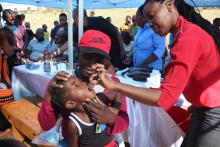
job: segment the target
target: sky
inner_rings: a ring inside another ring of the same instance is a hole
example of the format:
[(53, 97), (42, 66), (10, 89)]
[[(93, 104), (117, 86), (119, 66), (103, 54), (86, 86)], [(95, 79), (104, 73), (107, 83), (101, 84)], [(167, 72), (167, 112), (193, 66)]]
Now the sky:
[(28, 6), (29, 8), (30, 6), (31, 10), (34, 10), (38, 8), (36, 6), (26, 5), (18, 4), (14, 4), (2, 2), (1, 3), (3, 7), (3, 9), (10, 9), (14, 10), (16, 8), (18, 11), (27, 10)]

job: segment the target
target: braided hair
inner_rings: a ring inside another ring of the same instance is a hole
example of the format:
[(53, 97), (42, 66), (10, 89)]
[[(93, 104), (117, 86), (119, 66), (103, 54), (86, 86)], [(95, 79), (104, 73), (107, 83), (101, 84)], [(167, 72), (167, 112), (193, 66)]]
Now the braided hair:
[(12, 16), (15, 15), (14, 11), (13, 11), (10, 9), (7, 9), (3, 10), (2, 16), (3, 20), (7, 21), (8, 15), (8, 14)]
[[(66, 96), (66, 89), (64, 88), (53, 88), (50, 92), (52, 93), (51, 104), (54, 106), (56, 106), (60, 108), (65, 108), (65, 104), (67, 101), (68, 100)], [(58, 84), (62, 84), (63, 86), (64, 82), (65, 81), (60, 80), (57, 80), (56, 83)]]
[[(211, 23), (202, 17), (199, 13), (195, 11), (193, 7), (188, 4), (183, 0), (174, 0), (174, 4), (176, 8), (180, 15), (181, 15), (186, 19), (191, 22), (197, 25), (205, 31), (212, 36), (218, 48), (218, 49), (220, 53), (220, 30), (212, 25), (211, 24)], [(144, 4), (146, 4), (150, 2), (157, 2), (162, 3), (166, 0), (146, 0)]]
[[(137, 14), (141, 16), (143, 16), (143, 12), (145, 4), (142, 4), (137, 10)], [(145, 3), (146, 3), (146, 2), (145, 1)]]

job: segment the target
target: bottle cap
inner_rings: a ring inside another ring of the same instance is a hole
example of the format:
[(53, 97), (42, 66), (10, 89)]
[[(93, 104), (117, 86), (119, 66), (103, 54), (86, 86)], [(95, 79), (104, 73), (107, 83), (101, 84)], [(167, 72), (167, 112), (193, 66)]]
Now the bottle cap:
[(44, 50), (44, 54), (49, 54), (49, 52), (46, 48), (46, 50)]

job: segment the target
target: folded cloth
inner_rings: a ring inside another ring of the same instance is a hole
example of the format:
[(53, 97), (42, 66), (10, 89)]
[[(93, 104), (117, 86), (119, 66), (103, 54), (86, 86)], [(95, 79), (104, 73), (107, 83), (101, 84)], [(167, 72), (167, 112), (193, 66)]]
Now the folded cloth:
[(153, 70), (151, 73), (149, 78), (147, 78), (147, 84), (146, 82), (147, 86), (146, 84), (147, 87), (155, 88), (159, 88), (160, 87), (161, 77), (160, 71), (156, 70)]

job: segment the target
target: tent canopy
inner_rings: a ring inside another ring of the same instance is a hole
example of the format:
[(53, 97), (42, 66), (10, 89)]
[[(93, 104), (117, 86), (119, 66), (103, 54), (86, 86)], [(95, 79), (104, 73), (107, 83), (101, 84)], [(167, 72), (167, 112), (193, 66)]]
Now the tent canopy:
[[(138, 7), (142, 4), (143, 4), (145, 0), (84, 0), (84, 8), (87, 9), (101, 9), (120, 8), (131, 8)], [(40, 6), (56, 8), (67, 8), (67, 0), (0, 0), (3, 2), (13, 3), (31, 5)], [(220, 0), (186, 0), (186, 2), (193, 6), (204, 7), (220, 7)], [(77, 3), (77, 0), (73, 0), (73, 8), (76, 7)]]
[[(79, 38), (81, 38), (83, 31), (83, 9), (100, 9), (121, 8), (133, 8), (138, 7), (142, 4), (143, 4), (145, 0), (1, 0), (1, 2), (4, 2), (22, 4), (31, 5), (48, 7), (57, 8), (63, 8), (63, 9), (67, 8), (67, 1), (68, 3), (68, 31), (68, 39), (69, 37), (68, 46), (69, 64), (68, 68), (71, 69), (73, 68), (73, 41), (72, 37), (73, 32), (72, 27), (72, 17), (71, 19), (72, 13), (72, 9), (76, 7), (77, 5), (77, 1), (79, 1), (79, 27), (80, 25), (79, 29)], [(220, 7), (220, 0), (184, 0), (187, 2), (191, 5), (193, 6), (204, 7)]]

